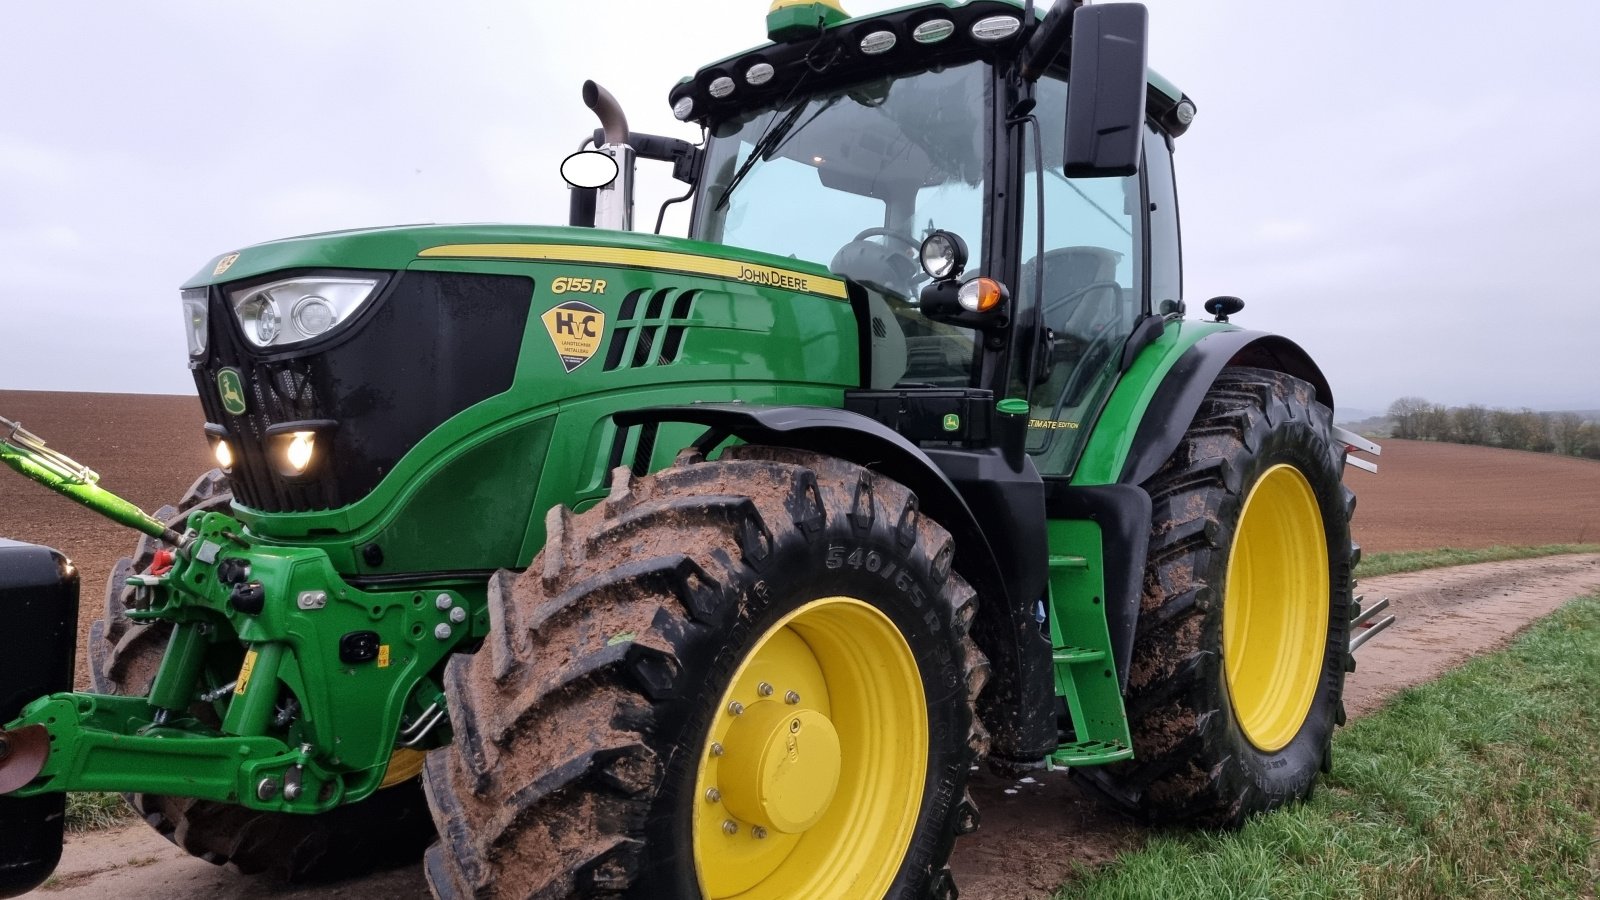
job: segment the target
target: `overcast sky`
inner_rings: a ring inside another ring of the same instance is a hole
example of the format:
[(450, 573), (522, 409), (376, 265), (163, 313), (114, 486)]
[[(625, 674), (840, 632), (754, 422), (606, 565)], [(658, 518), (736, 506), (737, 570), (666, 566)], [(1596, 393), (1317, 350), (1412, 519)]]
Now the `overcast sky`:
[[(138, 2), (7, 4), (0, 50), (0, 388), (191, 393), (176, 286), (216, 254), (275, 237), (354, 226), (453, 221), (565, 222), (567, 194), (557, 166), (594, 124), (578, 90), (591, 77), (618, 95), (635, 129), (696, 139), (698, 133), (671, 118), (666, 90), (700, 65), (762, 42), (767, 0), (580, 3), (248, 0), (232, 2)], [(1600, 408), (1599, 293), (1592, 267), (1600, 253), (1599, 4), (1202, 2), (1152, 0), (1152, 64), (1193, 96), (1201, 112), (1177, 153), (1185, 245), (1185, 295), (1192, 312), (1216, 293), (1244, 297), (1240, 325), (1283, 333), (1304, 345), (1327, 371), (1341, 407), (1380, 410), (1398, 396), (1549, 409)], [(650, 224), (658, 201), (678, 190), (658, 164), (641, 164), (638, 219)], [(896, 0), (844, 0), (854, 15), (903, 5)]]

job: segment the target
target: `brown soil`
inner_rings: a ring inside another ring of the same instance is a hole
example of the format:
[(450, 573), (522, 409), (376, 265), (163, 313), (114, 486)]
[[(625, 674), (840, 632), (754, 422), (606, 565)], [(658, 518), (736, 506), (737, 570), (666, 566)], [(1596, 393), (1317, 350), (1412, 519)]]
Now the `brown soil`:
[[(1600, 541), (1600, 463), (1511, 451), (1387, 440), (1378, 477), (1351, 470), (1347, 478), (1361, 498), (1355, 523), (1356, 537), (1368, 551)], [(1474, 654), (1500, 646), (1527, 623), (1555, 608), (1563, 599), (1600, 588), (1600, 554), (1508, 562), (1372, 579), (1360, 587), (1369, 598), (1388, 595), (1402, 621), (1361, 650), (1361, 669), (1349, 678), (1351, 713), (1368, 712), (1394, 691), (1429, 679)], [(972, 789), (983, 819), (978, 833), (960, 841), (952, 862), (967, 900), (1047, 896), (1080, 864), (1100, 863), (1138, 842), (1140, 830), (1082, 798), (1062, 773), (1046, 773), (1015, 783), (979, 772)], [(177, 499), (199, 474), (211, 467), (198, 402), (190, 397), (0, 391), (0, 415), (20, 421), (61, 450), (102, 472), (102, 484), (150, 510)], [(287, 889), (188, 857), (140, 823), (126, 828), (71, 837), (55, 880), (38, 896), (89, 897), (186, 892), (219, 897), (423, 897), (428, 895), (419, 864), (374, 878), (307, 889)], [(0, 472), (0, 536), (57, 546), (74, 559), (84, 576), (83, 626), (99, 616), (104, 581), (116, 559), (131, 552), (136, 535), (13, 475)]]
[[(0, 416), (19, 422), (54, 448), (101, 473), (101, 485), (152, 512), (164, 505), (175, 503), (199, 475), (214, 467), (203, 431), (204, 417), (196, 397), (177, 396), (39, 392), (0, 390)], [(56, 547), (78, 566), (81, 582), (78, 688), (87, 688), (82, 649), (87, 646), (89, 624), (102, 615), (105, 583), (117, 559), (130, 555), (140, 535), (0, 467), (0, 537)]]
[(1431, 549), (1600, 542), (1600, 461), (1520, 451), (1430, 442), (1382, 439), (1378, 475), (1347, 468), (1346, 483), (1359, 495), (1353, 525), (1354, 536), (1366, 552)]

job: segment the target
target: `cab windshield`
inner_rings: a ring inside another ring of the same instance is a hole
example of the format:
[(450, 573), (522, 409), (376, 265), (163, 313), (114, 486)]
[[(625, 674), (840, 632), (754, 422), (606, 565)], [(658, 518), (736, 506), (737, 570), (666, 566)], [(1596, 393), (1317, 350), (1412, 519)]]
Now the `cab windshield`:
[(699, 196), (691, 234), (693, 238), (821, 263), (866, 289), (872, 314), (873, 365), (871, 388), (910, 383), (963, 387), (971, 383), (976, 346), (972, 331), (926, 320), (916, 309), (916, 296), (926, 279), (915, 257), (922, 238), (939, 228), (964, 237), (970, 250), (967, 273), (983, 273), (981, 230), (985, 213), (985, 126), (989, 78), (984, 63), (974, 63), (866, 82), (725, 120), (714, 128), (708, 148), (707, 180)]

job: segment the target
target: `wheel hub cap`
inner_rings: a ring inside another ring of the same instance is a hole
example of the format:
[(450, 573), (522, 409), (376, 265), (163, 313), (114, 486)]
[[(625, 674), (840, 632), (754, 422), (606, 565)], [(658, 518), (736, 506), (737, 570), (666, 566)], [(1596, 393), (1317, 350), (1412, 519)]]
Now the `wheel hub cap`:
[(740, 715), (729, 730), (721, 773), (724, 803), (737, 818), (788, 834), (803, 833), (823, 817), (837, 790), (841, 764), (839, 737), (829, 718), (812, 708), (795, 712), (791, 706), (768, 700), (756, 704)]

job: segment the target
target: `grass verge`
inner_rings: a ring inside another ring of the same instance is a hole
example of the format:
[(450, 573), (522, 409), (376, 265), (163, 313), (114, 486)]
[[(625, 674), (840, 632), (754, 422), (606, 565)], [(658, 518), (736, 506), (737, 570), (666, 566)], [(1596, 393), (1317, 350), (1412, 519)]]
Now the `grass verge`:
[(1384, 709), (1336, 735), (1333, 771), (1310, 802), (1256, 819), (1234, 833), (1163, 833), (1099, 871), (1085, 870), (1058, 895), (1062, 898), (1460, 898), (1594, 898), (1600, 890), (1600, 730), (1600, 593), (1575, 601), (1537, 625), (1505, 651), (1476, 659), (1438, 681), (1402, 692)]
[(71, 792), (67, 796), (66, 827), (69, 832), (81, 832), (108, 828), (133, 819), (135, 815), (119, 793), (104, 793)]
[(1538, 546), (1514, 547), (1499, 546), (1475, 549), (1444, 548), (1429, 550), (1364, 554), (1355, 571), (1356, 577), (1367, 578), (1463, 564), (1520, 559), (1571, 553), (1600, 553), (1600, 544), (1553, 544)]

